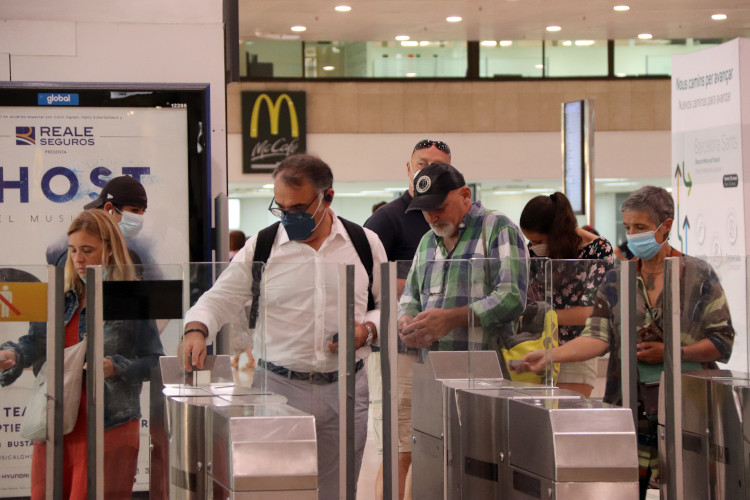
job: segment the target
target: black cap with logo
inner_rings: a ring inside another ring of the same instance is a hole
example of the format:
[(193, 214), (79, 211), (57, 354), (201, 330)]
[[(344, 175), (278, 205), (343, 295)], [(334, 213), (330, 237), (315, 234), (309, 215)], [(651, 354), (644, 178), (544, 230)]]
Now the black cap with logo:
[(106, 202), (110, 202), (114, 205), (119, 206), (123, 206), (127, 205), (147, 208), (147, 198), (145, 189), (140, 182), (129, 176), (121, 176), (112, 179), (105, 185), (97, 199), (85, 205), (84, 209), (98, 208), (102, 208)]
[(414, 196), (406, 211), (421, 210), (435, 210), (441, 207), (450, 191), (457, 189), (466, 185), (463, 175), (451, 165), (445, 163), (435, 162), (420, 170), (415, 177), (414, 182)]

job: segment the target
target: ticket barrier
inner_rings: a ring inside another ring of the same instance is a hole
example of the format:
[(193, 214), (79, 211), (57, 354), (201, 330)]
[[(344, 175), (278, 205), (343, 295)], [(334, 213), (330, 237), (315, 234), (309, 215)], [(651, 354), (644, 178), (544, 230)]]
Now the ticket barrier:
[[(750, 500), (750, 389), (750, 379), (747, 373), (727, 370), (700, 370), (682, 373), (683, 411), (682, 415), (683, 493), (685, 499), (740, 500)], [(670, 465), (666, 450), (664, 398), (663, 392), (660, 396), (659, 427), (659, 452), (661, 477), (668, 477), (666, 473)], [(669, 485), (662, 481), (662, 488), (665, 495)]]
[[(279, 395), (261, 393), (255, 389), (235, 385), (232, 376), (229, 355), (207, 356), (203, 370), (188, 372), (183, 369), (182, 362), (178, 357), (162, 357), (152, 375), (151, 384), (150, 424), (151, 436), (151, 462), (150, 489), (152, 498), (200, 500), (213, 497), (213, 478), (209, 478), (209, 464), (216, 453), (216, 447), (224, 447), (232, 453), (220, 461), (222, 473), (236, 470), (235, 461), (248, 462), (256, 455), (267, 453), (268, 443), (256, 447), (253, 441), (241, 440), (242, 432), (252, 434), (259, 426), (250, 417), (256, 414), (262, 416), (266, 426), (277, 417), (282, 421), (294, 416), (300, 427), (308, 429), (309, 438), (315, 443), (314, 418), (285, 405), (287, 399)], [(231, 421), (222, 424), (233, 431), (216, 434), (212, 426), (221, 421), (212, 418), (213, 410), (226, 409)], [(280, 430), (272, 435), (283, 446), (288, 441), (298, 439), (301, 434), (300, 428), (291, 428), (296, 432), (289, 436)], [(316, 451), (314, 445), (310, 459), (308, 450), (304, 449), (299, 452), (316, 464)], [(226, 480), (224, 474), (224, 481), (233, 495), (232, 481)], [(228, 498), (232, 495), (222, 494), (219, 498)], [(280, 429), (284, 429), (286, 424), (279, 422)], [(304, 498), (298, 496), (277, 498)]]
[(284, 404), (213, 407), (207, 415), (208, 441), (208, 458), (209, 498), (216, 500), (317, 500), (317, 449), (314, 418), (310, 415)]
[[(632, 500), (638, 493), (636, 436), (630, 410), (588, 400), (573, 392), (501, 379), (498, 356), (493, 352), (430, 352), (424, 364), (414, 367), (412, 475), (415, 500), (484, 498), (506, 500), (604, 498)], [(469, 357), (472, 377), (468, 378)], [(423, 406), (432, 400), (432, 408)]]

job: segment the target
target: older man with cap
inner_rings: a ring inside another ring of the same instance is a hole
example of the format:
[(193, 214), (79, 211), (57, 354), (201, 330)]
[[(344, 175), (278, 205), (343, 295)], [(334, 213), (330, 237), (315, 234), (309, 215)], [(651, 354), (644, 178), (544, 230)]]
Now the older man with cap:
[[(98, 198), (85, 205), (83, 209), (101, 209), (107, 212), (119, 226), (126, 240), (132, 259), (135, 264), (149, 263), (150, 259), (142, 254), (147, 250), (143, 248), (134, 249), (134, 239), (143, 226), (143, 221), (147, 206), (147, 197), (145, 189), (139, 181), (129, 176), (121, 176), (112, 179), (104, 186)], [(67, 236), (47, 247), (46, 257), (48, 264), (60, 267), (64, 266), (67, 256)]]
[(432, 230), (423, 236), (413, 261), (401, 299), (398, 324), (400, 337), (406, 346), (439, 350), (459, 350), (496, 348), (502, 344), (502, 337), (513, 333), (517, 321), (525, 307), (528, 275), (528, 252), (520, 229), (503, 213), (485, 209), (479, 201), (471, 202), (471, 192), (461, 173), (452, 166), (444, 163), (434, 163), (419, 171), (414, 182), (414, 197), (407, 210), (421, 210)]
[[(377, 234), (383, 244), (389, 261), (397, 262), (397, 273), (398, 293), (400, 294), (405, 284), (411, 262), (422, 237), (430, 228), (421, 213), (406, 211), (414, 195), (414, 177), (425, 167), (434, 162), (451, 162), (451, 150), (444, 141), (424, 139), (416, 143), (406, 165), (406, 175), (409, 183), (408, 188), (401, 196), (380, 208), (363, 225)], [(398, 398), (399, 442), (398, 446), (399, 476), (399, 498), (403, 499), (408, 488), (406, 480), (411, 462), (411, 389), (412, 367), (417, 358), (416, 349), (408, 350), (399, 345), (398, 366)], [(380, 362), (380, 353), (373, 349), (373, 355), (368, 358), (367, 370), (370, 387), (373, 426), (377, 435), (378, 452), (382, 454), (382, 398)], [(382, 463), (376, 478), (375, 492), (376, 500), (383, 499), (382, 489), (383, 469)], [(405, 399), (401, 396), (406, 393), (410, 396)]]

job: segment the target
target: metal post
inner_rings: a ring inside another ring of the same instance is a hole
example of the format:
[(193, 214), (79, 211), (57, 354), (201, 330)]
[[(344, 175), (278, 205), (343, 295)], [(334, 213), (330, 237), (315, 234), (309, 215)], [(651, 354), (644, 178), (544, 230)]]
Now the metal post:
[(680, 258), (666, 258), (665, 265), (663, 298), (664, 316), (664, 376), (665, 414), (666, 450), (669, 466), (665, 476), (667, 484), (665, 500), (683, 500), (682, 412), (680, 315)]
[(383, 428), (383, 499), (388, 500), (398, 499), (398, 446), (393, 442), (398, 430), (397, 372), (398, 346), (395, 337), (391, 338), (389, 332), (397, 332), (397, 262), (381, 263), (381, 312), (379, 330), (379, 341), (381, 352), (382, 394)]
[(619, 294), (620, 298), (621, 326), (621, 365), (622, 407), (629, 407), (632, 411), (635, 429), (637, 429), (638, 416), (637, 381), (636, 299), (637, 283), (636, 279), (637, 261), (625, 261), (621, 265)]
[(86, 393), (87, 421), (87, 500), (104, 500), (103, 460), (104, 456), (103, 430), (104, 402), (103, 351), (103, 317), (102, 266), (95, 266), (86, 268), (86, 299), (87, 323), (86, 327), (87, 347)]
[(339, 265), (339, 291), (345, 290), (345, 293), (339, 293), (339, 335), (338, 339), (339, 367), (339, 478), (339, 497), (348, 500), (356, 500), (355, 461), (355, 440), (354, 405), (356, 392), (355, 353), (354, 294), (354, 265), (343, 265)]
[[(64, 294), (63, 290), (64, 268), (60, 267), (48, 267), (47, 294), (47, 329), (46, 348), (47, 354), (46, 375), (51, 382), (47, 387), (47, 427), (46, 466), (46, 499), (62, 500), (63, 486), (63, 430), (64, 342), (60, 344), (60, 339), (64, 339), (64, 335), (58, 334), (64, 331)], [(48, 377), (51, 369), (52, 377)]]

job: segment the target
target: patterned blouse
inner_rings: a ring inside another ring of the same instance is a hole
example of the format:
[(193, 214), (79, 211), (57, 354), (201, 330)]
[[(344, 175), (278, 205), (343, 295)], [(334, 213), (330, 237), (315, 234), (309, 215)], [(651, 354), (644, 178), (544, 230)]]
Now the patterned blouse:
[[(544, 260), (533, 259), (532, 264), (530, 292), (536, 301), (543, 301), (546, 283), (552, 286), (553, 293), (553, 308), (557, 310), (579, 307), (593, 306), (597, 290), (602, 282), (607, 271), (613, 267), (614, 258), (612, 246), (606, 239), (599, 237), (580, 250), (576, 260)], [(561, 325), (559, 327), (559, 343), (563, 344), (579, 336), (584, 326)], [(533, 298), (529, 297), (530, 303)]]

